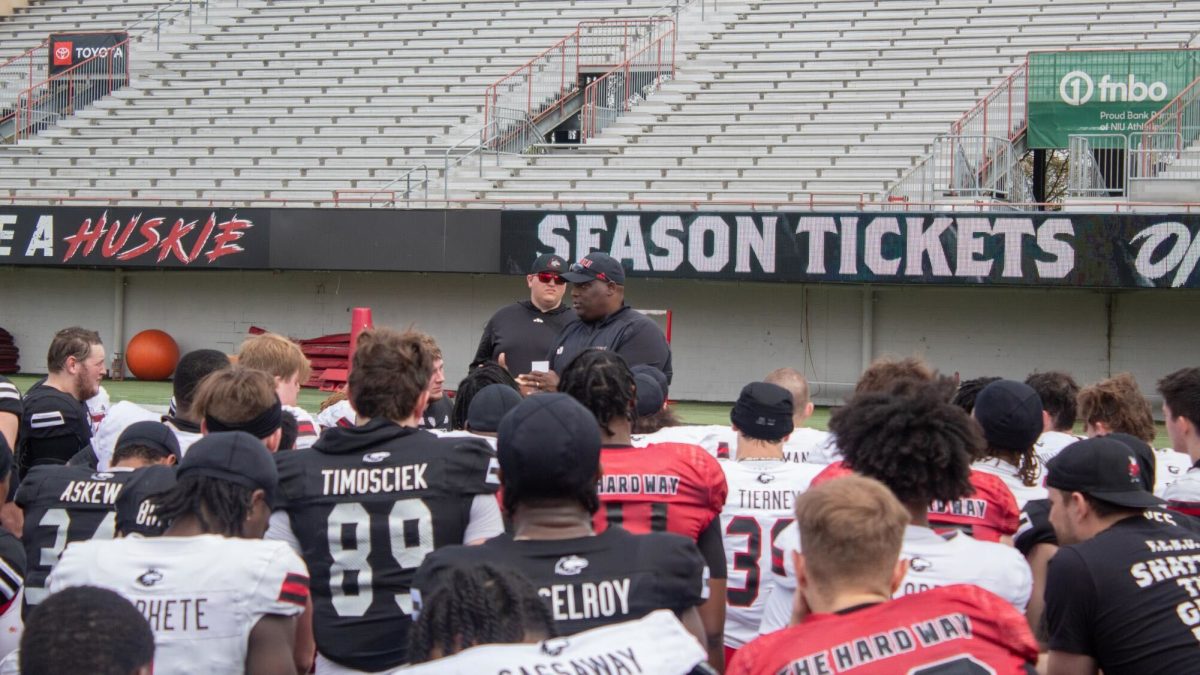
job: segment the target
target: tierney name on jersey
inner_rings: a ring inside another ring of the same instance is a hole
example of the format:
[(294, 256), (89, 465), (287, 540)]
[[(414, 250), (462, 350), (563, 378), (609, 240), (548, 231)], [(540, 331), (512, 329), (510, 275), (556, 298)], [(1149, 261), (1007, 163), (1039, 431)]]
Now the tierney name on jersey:
[(422, 490), (429, 489), (424, 476), (428, 463), (387, 467), (342, 469), (323, 469), (321, 473), (323, 478), (323, 495), (350, 495)]

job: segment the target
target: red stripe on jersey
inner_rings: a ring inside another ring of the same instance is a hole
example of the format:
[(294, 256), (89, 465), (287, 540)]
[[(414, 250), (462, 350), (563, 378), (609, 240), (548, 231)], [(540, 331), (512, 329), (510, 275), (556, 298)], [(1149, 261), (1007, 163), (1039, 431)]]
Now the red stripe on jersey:
[(338, 427), (347, 428), (352, 428), (355, 426), (352, 421), (344, 417), (338, 419), (336, 423)]
[(1169, 501), (1167, 506), (1169, 510), (1195, 517), (1200, 517), (1200, 503), (1194, 502)]
[(291, 603), (303, 606), (307, 604), (309, 593), (309, 578), (303, 575), (292, 573), (286, 575), (277, 600)]
[(301, 436), (311, 436), (317, 434), (314, 424), (310, 422), (304, 422), (297, 425), (297, 434)]

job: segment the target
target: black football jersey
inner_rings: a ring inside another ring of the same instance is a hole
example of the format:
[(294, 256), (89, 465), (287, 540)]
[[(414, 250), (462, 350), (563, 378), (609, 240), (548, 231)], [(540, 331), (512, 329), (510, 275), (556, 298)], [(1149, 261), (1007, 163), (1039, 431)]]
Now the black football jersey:
[(43, 464), (63, 465), (91, 441), (91, 429), (86, 404), (63, 392), (43, 384), (37, 384), (29, 389), (24, 398), (18, 441), (17, 461), (23, 477), (31, 467)]
[(448, 396), (444, 396), (436, 401), (431, 401), (424, 412), (418, 427), (424, 429), (451, 430), (451, 419), (453, 411), (453, 403)]
[(23, 410), (22, 395), (16, 386), (6, 377), (0, 375), (0, 412), (6, 412), (21, 417)]
[(595, 536), (561, 540), (514, 540), (510, 534), (503, 534), (477, 546), (455, 546), (441, 549), (428, 556), (416, 576), (415, 585), (420, 599), (427, 601), (438, 588), (444, 572), (456, 566), (486, 563), (511, 569), (523, 574), (535, 587), (553, 616), (560, 635), (570, 635), (593, 628), (640, 618), (659, 608), (679, 612), (703, 603), (707, 596), (707, 573), (703, 559), (694, 542), (682, 536), (668, 533), (633, 534), (616, 525)]
[(23, 542), (27, 560), (24, 601), (26, 611), (42, 601), (47, 594), (46, 587), (47, 577), (68, 543), (93, 539), (112, 539), (115, 533), (116, 499), (134, 472), (98, 472), (86, 467), (52, 466), (38, 466), (31, 469), (18, 488), (14, 502), (24, 510)]
[(498, 464), (487, 442), (471, 438), (439, 438), (430, 433), (377, 419), (362, 427), (327, 429), (312, 448), (276, 454), (281, 479), (274, 508), (285, 510), (311, 576), (314, 631), (319, 652), (334, 662), (356, 670), (379, 671), (397, 667), (405, 662), (412, 604), (410, 593), (413, 576), (427, 554), (442, 546), (462, 543), (475, 495), (494, 493), (498, 488)]
[(0, 616), (10, 610), (15, 611), (19, 609), (11, 607), (23, 584), (23, 580), (26, 573), (26, 553), (21, 541), (5, 529), (0, 528)]
[(156, 507), (153, 498), (170, 490), (176, 484), (176, 470), (175, 466), (159, 465), (152, 465), (138, 469), (132, 473), (116, 500), (116, 530), (126, 536), (136, 534), (147, 537), (160, 536), (168, 524), (159, 520), (155, 514)]
[[(1024, 555), (1028, 555), (1035, 545), (1044, 543), (1058, 545), (1057, 537), (1049, 518), (1051, 505), (1048, 498), (1028, 501), (1021, 511), (1019, 528), (1014, 538), (1014, 546)], [(1200, 534), (1200, 519), (1161, 507), (1145, 509), (1144, 515), (1147, 520), (1178, 526), (1191, 531), (1196, 534)]]

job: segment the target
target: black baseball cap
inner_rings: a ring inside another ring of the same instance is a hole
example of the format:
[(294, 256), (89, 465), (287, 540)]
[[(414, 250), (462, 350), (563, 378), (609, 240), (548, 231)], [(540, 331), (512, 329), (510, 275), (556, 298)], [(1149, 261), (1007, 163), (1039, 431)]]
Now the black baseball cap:
[(496, 383), (487, 386), (477, 392), (470, 402), (466, 424), (468, 430), (479, 432), (496, 432), (504, 416), (521, 402), (522, 398), (519, 392), (506, 384)]
[(585, 283), (596, 280), (612, 282), (623, 286), (625, 279), (624, 267), (615, 259), (608, 255), (600, 252), (592, 252), (570, 266), (569, 270), (560, 276), (572, 283)]
[(636, 409), (638, 417), (648, 417), (662, 410), (665, 400), (662, 389), (651, 375), (643, 372), (633, 374), (636, 388)]
[(630, 367), (630, 371), (635, 377), (638, 375), (646, 375), (652, 378), (656, 383), (660, 389), (665, 400), (669, 395), (669, 382), (664, 372), (654, 366), (647, 364), (638, 364)]
[(1144, 489), (1149, 492), (1154, 492), (1157, 464), (1157, 460), (1153, 448), (1144, 441), (1131, 435), (1123, 433), (1113, 433), (1105, 435), (1105, 438), (1121, 442), (1132, 451), (1142, 469), (1141, 474), (1141, 481)]
[(497, 453), (505, 489), (523, 489), (532, 495), (567, 496), (595, 479), (599, 470), (601, 443), (599, 428), (592, 413), (570, 395), (559, 393), (546, 393), (526, 398), (505, 416), (498, 429)]
[(748, 437), (776, 442), (794, 431), (793, 415), (794, 411), (794, 401), (791, 392), (775, 384), (763, 382), (751, 382), (743, 388), (730, 414), (731, 422)]
[(1122, 442), (1105, 437), (1096, 437), (1075, 442), (1067, 446), (1047, 464), (1046, 486), (1065, 491), (1079, 492), (1099, 500), (1120, 506), (1132, 508), (1147, 508), (1162, 505), (1163, 501), (1145, 489), (1142, 467), (1132, 449)]
[(1007, 450), (1023, 451), (1032, 447), (1043, 431), (1043, 408), (1041, 400), (1036, 391), (1024, 383), (1011, 380), (997, 380), (983, 388), (976, 398), (973, 413), (974, 418), (978, 421), (991, 448)]
[(181, 451), (176, 435), (170, 428), (158, 421), (140, 421), (130, 425), (122, 431), (117, 440), (115, 450), (121, 450), (127, 447), (136, 446), (149, 448), (175, 457), (177, 461), (181, 459)]
[(556, 254), (547, 253), (539, 256), (534, 262), (530, 270), (530, 274), (536, 274), (544, 272), (554, 273), (560, 275), (567, 269), (567, 264), (566, 260)]
[(259, 439), (244, 431), (228, 431), (208, 434), (191, 445), (179, 466), (178, 476), (180, 480), (189, 475), (206, 476), (234, 483), (252, 489), (262, 489), (266, 493), (268, 504), (272, 503), (278, 484), (278, 471), (271, 454)]

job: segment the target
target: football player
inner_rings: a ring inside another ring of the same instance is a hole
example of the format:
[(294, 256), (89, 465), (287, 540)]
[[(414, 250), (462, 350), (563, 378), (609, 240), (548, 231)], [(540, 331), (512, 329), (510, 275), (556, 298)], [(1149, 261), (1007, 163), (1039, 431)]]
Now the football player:
[(51, 343), (47, 357), (48, 375), (45, 380), (31, 387), (25, 395), (16, 451), (20, 478), (33, 466), (44, 464), (63, 465), (89, 444), (92, 434), (89, 412), (84, 402), (97, 394), (106, 369), (104, 347), (97, 332), (77, 327), (58, 330)]
[(237, 365), (262, 371), (273, 377), (276, 391), (284, 411), (291, 413), (297, 422), (296, 448), (308, 448), (317, 440), (320, 430), (312, 416), (297, 405), (300, 388), (309, 378), (311, 371), (309, 360), (297, 344), (283, 336), (271, 332), (250, 337), (242, 343), (237, 356)]

